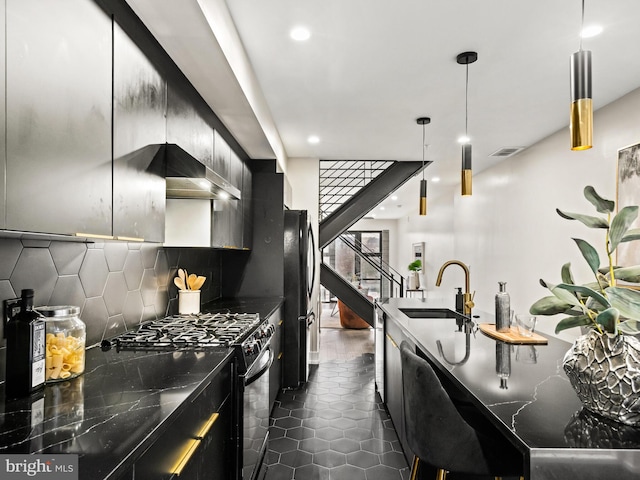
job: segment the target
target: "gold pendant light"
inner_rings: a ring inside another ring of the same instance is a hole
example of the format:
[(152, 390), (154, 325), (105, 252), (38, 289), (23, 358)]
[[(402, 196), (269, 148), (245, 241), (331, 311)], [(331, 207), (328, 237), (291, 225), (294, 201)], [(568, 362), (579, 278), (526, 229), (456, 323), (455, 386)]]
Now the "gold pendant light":
[(426, 147), (425, 142), (425, 125), (429, 124), (431, 120), (429, 117), (421, 117), (416, 120), (417, 124), (422, 125), (422, 179), (420, 182), (420, 194), (419, 215), (423, 216), (427, 215), (427, 183), (424, 172), (425, 166), (425, 151)]
[(468, 71), (468, 65), (477, 61), (478, 57), (477, 52), (462, 52), (457, 57), (457, 63), (466, 66), (465, 99), (465, 135), (462, 147), (461, 192), (462, 196), (468, 196), (472, 195), (472, 147), (468, 135), (468, 80), (469, 76)]
[[(592, 88), (591, 77), (591, 51), (582, 49), (582, 37), (581, 35), (580, 50), (571, 55), (570, 69), (571, 73), (570, 81), (571, 89), (570, 126), (571, 150), (584, 150), (592, 148), (593, 122)], [(582, 0), (582, 16), (581, 29), (584, 29), (584, 0)]]

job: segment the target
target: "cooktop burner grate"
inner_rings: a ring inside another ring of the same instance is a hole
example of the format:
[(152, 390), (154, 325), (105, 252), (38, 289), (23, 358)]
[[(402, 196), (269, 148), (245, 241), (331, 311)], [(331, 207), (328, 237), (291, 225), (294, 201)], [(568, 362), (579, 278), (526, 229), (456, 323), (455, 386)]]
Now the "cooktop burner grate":
[(176, 315), (146, 322), (140, 325), (136, 331), (126, 332), (117, 337), (114, 341), (117, 350), (160, 350), (165, 349), (188, 348), (202, 350), (213, 347), (228, 347), (235, 344), (240, 344), (246, 336), (254, 330), (261, 322), (258, 314), (218, 314)]

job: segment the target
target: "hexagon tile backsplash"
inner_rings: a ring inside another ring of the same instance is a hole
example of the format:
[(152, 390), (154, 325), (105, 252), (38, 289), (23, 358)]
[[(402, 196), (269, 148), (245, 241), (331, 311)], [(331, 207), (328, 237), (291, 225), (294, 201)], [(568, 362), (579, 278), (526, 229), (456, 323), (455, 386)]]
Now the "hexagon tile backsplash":
[(202, 303), (221, 297), (220, 267), (220, 252), (210, 249), (166, 248), (159, 244), (114, 242), (94, 243), (36, 240), (0, 239), (0, 300), (19, 297), (22, 289), (31, 288), (35, 291), (34, 304), (38, 306), (47, 305), (75, 305), (81, 307), (81, 317), (87, 326), (87, 345), (98, 343), (103, 339), (113, 337), (133, 327), (143, 321), (163, 317), (177, 312), (177, 290), (172, 281), (179, 267), (207, 278), (201, 294)]

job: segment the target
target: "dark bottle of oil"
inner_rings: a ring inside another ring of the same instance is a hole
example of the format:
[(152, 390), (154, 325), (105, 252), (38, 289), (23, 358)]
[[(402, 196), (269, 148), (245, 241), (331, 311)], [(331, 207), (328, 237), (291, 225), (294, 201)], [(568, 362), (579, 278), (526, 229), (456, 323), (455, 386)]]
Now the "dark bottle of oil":
[(34, 291), (30, 289), (23, 289), (21, 295), (21, 302), (20, 311), (6, 323), (6, 372), (5, 391), (8, 398), (24, 397), (43, 388), (45, 379), (45, 323), (33, 308)]

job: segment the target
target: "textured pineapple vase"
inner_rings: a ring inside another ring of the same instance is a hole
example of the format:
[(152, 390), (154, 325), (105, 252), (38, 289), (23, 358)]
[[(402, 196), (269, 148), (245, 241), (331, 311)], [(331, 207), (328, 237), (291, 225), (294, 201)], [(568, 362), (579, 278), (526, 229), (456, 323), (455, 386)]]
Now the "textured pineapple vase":
[(571, 384), (585, 408), (604, 417), (632, 426), (640, 426), (640, 341), (634, 337), (623, 335), (614, 335), (602, 334), (592, 329), (588, 334), (579, 337), (564, 357), (563, 366)]

